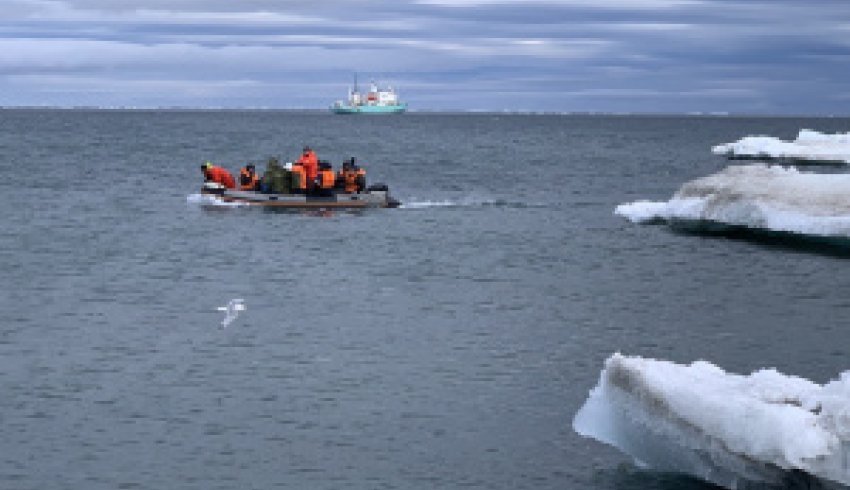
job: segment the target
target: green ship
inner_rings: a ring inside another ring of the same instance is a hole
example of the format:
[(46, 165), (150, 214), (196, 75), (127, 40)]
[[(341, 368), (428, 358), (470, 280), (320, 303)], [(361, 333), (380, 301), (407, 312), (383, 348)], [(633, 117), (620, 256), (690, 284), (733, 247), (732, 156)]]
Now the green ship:
[(356, 77), (352, 88), (349, 88), (348, 101), (336, 101), (329, 109), (336, 114), (397, 114), (405, 112), (407, 108), (407, 103), (399, 101), (398, 95), (392, 87), (381, 88), (373, 81), (370, 85), (369, 91), (364, 94), (358, 89)]

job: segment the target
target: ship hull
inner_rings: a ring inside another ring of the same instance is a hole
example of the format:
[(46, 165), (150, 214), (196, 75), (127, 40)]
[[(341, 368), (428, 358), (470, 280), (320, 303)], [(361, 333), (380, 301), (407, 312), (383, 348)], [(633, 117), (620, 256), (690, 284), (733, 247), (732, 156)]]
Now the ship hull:
[(331, 111), (336, 114), (399, 114), (405, 112), (407, 108), (407, 104), (399, 104), (397, 105), (385, 105), (381, 106), (377, 105), (362, 105), (358, 106), (342, 105), (335, 105), (330, 108)]

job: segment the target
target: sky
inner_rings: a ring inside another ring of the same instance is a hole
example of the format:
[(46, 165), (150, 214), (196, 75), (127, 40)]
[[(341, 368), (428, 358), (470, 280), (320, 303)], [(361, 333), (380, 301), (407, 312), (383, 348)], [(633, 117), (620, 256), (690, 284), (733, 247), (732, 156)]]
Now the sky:
[(395, 88), (413, 111), (512, 111), (650, 113), (722, 112), (756, 114), (849, 115), (850, 108), (850, 0), (230, 0), (0, 0), (0, 106), (197, 107), (323, 109), (345, 97), (355, 75), (361, 83), (373, 80)]

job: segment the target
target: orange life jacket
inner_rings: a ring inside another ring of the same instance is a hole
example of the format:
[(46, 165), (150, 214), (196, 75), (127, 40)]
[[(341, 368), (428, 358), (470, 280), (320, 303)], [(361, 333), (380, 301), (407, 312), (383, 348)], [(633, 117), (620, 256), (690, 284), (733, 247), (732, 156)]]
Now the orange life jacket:
[(357, 180), (358, 191), (362, 191), (365, 190), (366, 184), (366, 173), (365, 169), (358, 167), (356, 171), (357, 177), (356, 182)]
[(317, 178), (318, 170), (318, 159), (316, 153), (311, 150), (303, 153), (296, 163), (303, 165), (307, 178), (312, 181)]
[(333, 189), (335, 182), (335, 176), (334, 172), (330, 169), (326, 169), (319, 172), (320, 184), (321, 189)]
[(306, 179), (306, 174), (303, 166), (297, 163), (293, 165), (291, 170), (292, 174), (292, 185), (293, 189), (297, 189), (304, 190), (307, 188)]
[(356, 170), (348, 169), (343, 172), (344, 186), (344, 191), (347, 193), (353, 193), (357, 192), (358, 188), (357, 179), (358, 174)]
[(250, 171), (246, 168), (242, 168), (240, 171), (240, 190), (256, 190), (258, 186), (259, 179), (256, 173)]

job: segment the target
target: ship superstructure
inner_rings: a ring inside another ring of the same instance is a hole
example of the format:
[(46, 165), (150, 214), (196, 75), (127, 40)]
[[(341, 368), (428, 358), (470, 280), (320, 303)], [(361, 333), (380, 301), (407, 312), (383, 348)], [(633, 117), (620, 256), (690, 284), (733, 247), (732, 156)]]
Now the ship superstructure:
[(341, 100), (335, 102), (330, 108), (334, 113), (341, 114), (375, 113), (375, 114), (388, 113), (401, 113), (405, 111), (407, 107), (406, 103), (400, 101), (397, 93), (392, 87), (380, 88), (373, 80), (370, 84), (369, 91), (364, 93), (360, 91), (355, 77), (353, 86), (349, 88), (348, 98), (346, 102)]

